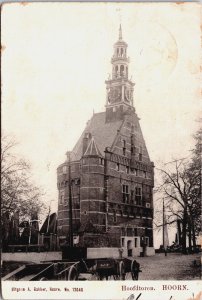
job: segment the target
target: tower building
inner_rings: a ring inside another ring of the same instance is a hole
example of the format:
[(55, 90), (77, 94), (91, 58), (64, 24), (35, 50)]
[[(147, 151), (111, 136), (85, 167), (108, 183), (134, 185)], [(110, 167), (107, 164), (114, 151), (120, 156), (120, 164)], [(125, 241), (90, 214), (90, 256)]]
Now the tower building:
[(129, 78), (129, 58), (127, 54), (127, 45), (122, 36), (122, 29), (120, 24), (118, 40), (114, 45), (114, 51), (111, 59), (112, 69), (111, 75), (106, 82), (106, 112), (95, 113), (87, 124), (82, 134), (66, 161), (58, 167), (57, 172), (59, 197), (58, 202), (58, 234), (61, 242), (66, 239), (69, 233), (69, 196), (71, 192), (72, 206), (72, 226), (74, 235), (78, 237), (79, 245), (90, 247), (123, 247), (125, 256), (138, 255), (146, 248), (147, 255), (154, 254), (153, 241), (153, 208), (154, 164), (150, 160), (134, 105), (134, 84)]

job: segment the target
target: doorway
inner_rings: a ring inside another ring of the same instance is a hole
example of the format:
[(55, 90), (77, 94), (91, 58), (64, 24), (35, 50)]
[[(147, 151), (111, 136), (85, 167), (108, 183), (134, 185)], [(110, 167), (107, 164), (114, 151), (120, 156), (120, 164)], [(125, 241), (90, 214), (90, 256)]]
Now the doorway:
[(128, 240), (127, 243), (127, 249), (128, 257), (132, 257), (132, 240)]

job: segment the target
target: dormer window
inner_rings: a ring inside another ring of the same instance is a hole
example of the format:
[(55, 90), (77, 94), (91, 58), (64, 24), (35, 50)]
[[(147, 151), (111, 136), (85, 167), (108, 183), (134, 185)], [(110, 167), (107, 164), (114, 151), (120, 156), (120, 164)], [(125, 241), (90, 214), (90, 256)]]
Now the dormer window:
[(127, 141), (123, 140), (123, 154), (125, 157), (126, 153), (126, 142)]
[(67, 166), (63, 166), (62, 171), (63, 174), (66, 174), (67, 172)]
[(139, 159), (139, 161), (142, 161), (142, 146), (140, 146)]

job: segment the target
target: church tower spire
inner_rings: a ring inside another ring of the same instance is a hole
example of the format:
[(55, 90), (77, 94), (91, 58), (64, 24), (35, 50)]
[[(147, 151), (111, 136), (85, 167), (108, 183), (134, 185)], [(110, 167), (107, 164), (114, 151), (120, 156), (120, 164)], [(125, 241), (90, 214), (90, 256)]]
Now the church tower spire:
[(112, 121), (116, 121), (118, 119), (122, 119), (127, 110), (134, 110), (133, 103), (133, 88), (135, 84), (130, 80), (128, 78), (129, 57), (127, 57), (127, 50), (128, 44), (123, 40), (122, 33), (122, 27), (120, 23), (119, 32), (119, 37), (118, 41), (114, 45), (114, 51), (113, 55), (111, 59), (112, 69), (112, 73), (109, 79), (106, 82), (105, 80), (107, 92), (106, 107), (106, 122)]
[(119, 32), (119, 40), (122, 40), (122, 28), (120, 23)]

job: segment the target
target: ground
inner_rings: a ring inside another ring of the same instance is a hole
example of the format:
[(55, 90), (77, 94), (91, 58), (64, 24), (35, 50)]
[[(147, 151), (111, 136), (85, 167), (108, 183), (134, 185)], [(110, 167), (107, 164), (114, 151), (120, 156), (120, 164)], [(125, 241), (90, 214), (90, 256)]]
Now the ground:
[[(184, 255), (177, 253), (168, 253), (166, 257), (165, 254), (161, 253), (151, 257), (139, 257), (136, 259), (139, 263), (142, 271), (139, 275), (139, 280), (196, 280), (201, 278), (201, 266), (200, 268), (201, 253), (198, 254)], [(197, 266), (194, 266), (195, 259)], [(125, 279), (129, 279), (129, 275), (128, 277)]]
[[(140, 257), (134, 258), (139, 262), (142, 271), (139, 275), (139, 280), (197, 280), (201, 278), (201, 266), (200, 268), (201, 253), (198, 254), (184, 255), (177, 253), (168, 253), (166, 256), (162, 253), (154, 256), (148, 257)], [(2, 277), (16, 268), (28, 262), (22, 262), (22, 260), (17, 262), (11, 261), (11, 256), (9, 261), (4, 261), (2, 268)], [(51, 259), (60, 259), (56, 253), (52, 254)], [(95, 280), (95, 276), (88, 276), (88, 280)], [(127, 274), (126, 280), (131, 280), (131, 275)], [(47, 253), (46, 256), (43, 252), (43, 260), (47, 260)], [(30, 253), (30, 255), (34, 255), (34, 253)], [(16, 253), (14, 257), (17, 258)], [(195, 260), (195, 266), (193, 265)]]

